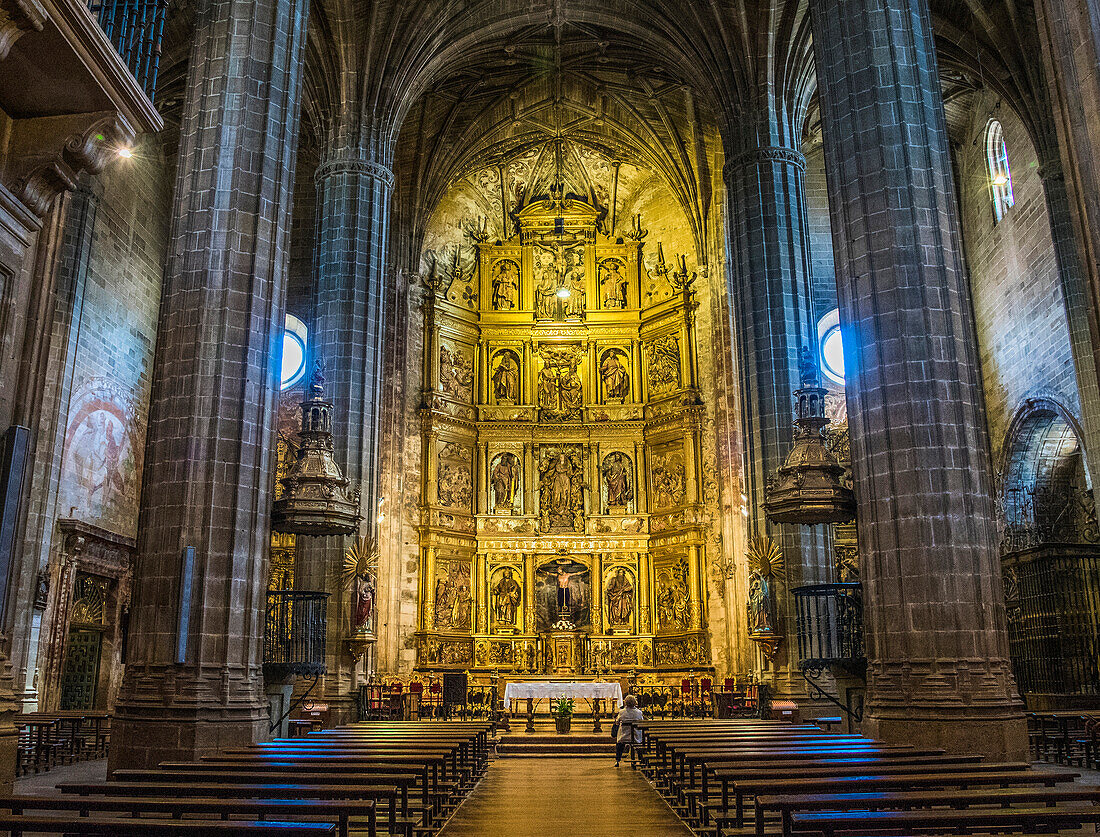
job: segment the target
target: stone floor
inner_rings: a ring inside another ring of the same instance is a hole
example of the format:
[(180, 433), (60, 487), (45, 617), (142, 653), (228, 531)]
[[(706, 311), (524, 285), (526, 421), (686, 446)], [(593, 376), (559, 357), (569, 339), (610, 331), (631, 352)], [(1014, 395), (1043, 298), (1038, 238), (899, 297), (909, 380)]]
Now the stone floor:
[(64, 782), (91, 782), (106, 781), (107, 771), (107, 759), (100, 759), (59, 766), (49, 771), (37, 774), (32, 774), (16, 779), (13, 793), (22, 795), (45, 796), (61, 795), (55, 785)]
[(687, 837), (691, 834), (642, 776), (625, 765), (616, 769), (612, 759), (501, 759), (494, 762), (485, 777), (440, 833), (439, 837), (584, 837)]

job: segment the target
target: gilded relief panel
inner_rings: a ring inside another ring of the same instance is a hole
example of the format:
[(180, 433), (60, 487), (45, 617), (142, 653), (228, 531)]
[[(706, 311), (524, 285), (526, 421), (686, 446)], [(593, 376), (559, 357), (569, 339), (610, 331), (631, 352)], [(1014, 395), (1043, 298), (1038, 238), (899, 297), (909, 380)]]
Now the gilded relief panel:
[(584, 403), (582, 373), (580, 369), (583, 358), (583, 352), (580, 346), (569, 345), (565, 346), (549, 345), (540, 348), (538, 352), (540, 363), (537, 381), (537, 402), (540, 422), (581, 421)]
[(472, 448), (467, 446), (454, 443), (446, 443), (440, 449), (437, 456), (437, 500), (439, 505), (472, 513)]
[(686, 557), (681, 557), (671, 565), (657, 570), (656, 579), (656, 599), (657, 629), (658, 633), (678, 632), (688, 630), (691, 626), (689, 571)]
[(439, 385), (441, 393), (464, 403), (472, 403), (474, 391), (473, 353), (471, 348), (451, 341), (440, 341), (439, 354)]
[(653, 446), (650, 457), (650, 497), (654, 512), (676, 508), (684, 503), (686, 494), (686, 472), (683, 445), (680, 441)]
[(539, 511), (542, 533), (584, 533), (584, 449), (581, 444), (564, 445), (539, 445)]
[(672, 333), (648, 341), (645, 345), (647, 380), (650, 396), (656, 398), (664, 397), (681, 387), (681, 355), (678, 337)]
[(437, 630), (468, 632), (472, 628), (473, 599), (469, 562), (458, 560), (437, 560), (435, 566), (435, 580), (433, 594), (433, 625)]

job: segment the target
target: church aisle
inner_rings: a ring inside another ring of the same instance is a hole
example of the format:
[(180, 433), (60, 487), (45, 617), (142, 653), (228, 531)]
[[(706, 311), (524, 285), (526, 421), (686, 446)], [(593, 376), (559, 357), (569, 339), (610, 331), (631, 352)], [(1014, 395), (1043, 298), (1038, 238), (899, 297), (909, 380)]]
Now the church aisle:
[(588, 837), (683, 837), (692, 834), (677, 818), (642, 776), (626, 765), (615, 768), (612, 759), (531, 759), (496, 759), (479, 786), (460, 807), (438, 837), (569, 837), (573, 835)]

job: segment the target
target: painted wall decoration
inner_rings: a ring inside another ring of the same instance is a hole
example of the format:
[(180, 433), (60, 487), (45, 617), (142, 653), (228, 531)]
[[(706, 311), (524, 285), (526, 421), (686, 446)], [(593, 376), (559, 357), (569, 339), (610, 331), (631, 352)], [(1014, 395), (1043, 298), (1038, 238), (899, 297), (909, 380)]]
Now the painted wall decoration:
[(625, 309), (629, 306), (628, 296), (629, 281), (626, 263), (622, 259), (616, 258), (607, 258), (600, 262), (598, 270), (601, 304), (604, 309)]
[(494, 401), (500, 405), (514, 405), (520, 402), (521, 394), (521, 365), (519, 355), (512, 349), (503, 349), (494, 353), (491, 364), (491, 385)]
[(494, 262), (491, 271), (492, 297), (491, 303), (494, 311), (508, 311), (518, 308), (520, 303), (520, 268), (518, 263), (512, 259), (504, 258)]
[(634, 499), (633, 480), (633, 466), (629, 456), (621, 452), (615, 451), (604, 457), (601, 467), (601, 475), (605, 513), (625, 512), (631, 505)]
[(74, 392), (70, 400), (62, 457), (59, 504), (60, 516), (81, 518), (107, 529), (129, 536), (136, 534), (142, 456), (141, 441), (144, 437), (144, 418), (137, 411), (131, 394), (108, 379), (98, 377), (90, 379)]
[(522, 479), (522, 468), (518, 457), (514, 453), (504, 452), (493, 457), (490, 467), (491, 508), (494, 514), (516, 514), (521, 508), (519, 492)]
[(651, 394), (657, 396), (666, 394), (679, 388), (681, 379), (679, 343), (675, 335), (669, 334), (646, 343), (648, 362), (648, 382)]
[(588, 566), (570, 558), (560, 558), (541, 564), (536, 568), (534, 597), (535, 603), (536, 631), (541, 632), (552, 630), (556, 627), (568, 629), (586, 629), (591, 627), (591, 573)]
[(583, 355), (580, 346), (544, 347), (539, 352), (542, 363), (537, 382), (537, 399), (540, 421), (572, 421), (581, 419), (583, 411), (583, 385), (578, 369)]
[(434, 622), (436, 628), (459, 631), (468, 631), (472, 623), (473, 598), (471, 588), (470, 565), (467, 561), (438, 561), (436, 567), (433, 602)]
[(603, 387), (605, 399), (610, 402), (621, 403), (630, 396), (630, 376), (629, 372), (630, 360), (628, 355), (624, 350), (617, 348), (608, 348), (600, 355), (600, 377)]
[(437, 498), (440, 505), (472, 512), (472, 449), (466, 446), (447, 443), (439, 450), (438, 457), (437, 486)]
[(659, 631), (671, 631), (686, 630), (690, 627), (689, 578), (686, 558), (682, 557), (671, 566), (658, 571), (657, 582), (656, 604)]
[(473, 399), (473, 386), (474, 376), (472, 359), (463, 349), (445, 346), (441, 344), (439, 352), (439, 370), (440, 388), (443, 393), (466, 403), (471, 403)]
[(651, 457), (651, 478), (653, 505), (656, 510), (673, 508), (684, 503), (686, 475), (682, 448), (678, 445), (655, 448)]
[(540, 446), (539, 483), (539, 507), (541, 530), (545, 533), (570, 532), (584, 532), (583, 471), (583, 450), (581, 445), (545, 446)]

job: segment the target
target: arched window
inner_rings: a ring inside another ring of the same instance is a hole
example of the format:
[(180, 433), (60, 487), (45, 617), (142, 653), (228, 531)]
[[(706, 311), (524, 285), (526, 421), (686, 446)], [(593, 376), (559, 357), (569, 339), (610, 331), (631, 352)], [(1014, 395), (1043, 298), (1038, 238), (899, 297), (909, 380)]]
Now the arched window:
[(818, 325), (818, 341), (820, 353), (820, 368), (827, 378), (834, 382), (843, 386), (845, 382), (845, 373), (843, 349), (839, 316), (839, 309), (833, 309), (820, 319)]
[(282, 344), (281, 373), (281, 389), (286, 391), (304, 378), (306, 363), (307, 327), (303, 321), (291, 314), (287, 314)]
[(1011, 173), (1002, 124), (997, 120), (990, 120), (987, 127), (986, 140), (986, 151), (995, 220), (1001, 221), (1008, 209), (1014, 205), (1014, 197)]

